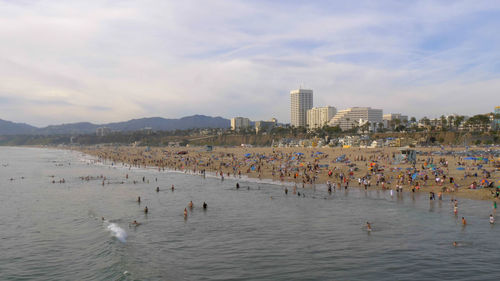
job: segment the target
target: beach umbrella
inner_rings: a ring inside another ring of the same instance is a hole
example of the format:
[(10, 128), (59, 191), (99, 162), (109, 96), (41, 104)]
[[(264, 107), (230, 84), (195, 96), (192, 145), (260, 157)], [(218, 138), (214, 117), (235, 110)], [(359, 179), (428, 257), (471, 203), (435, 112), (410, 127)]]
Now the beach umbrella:
[(474, 157), (465, 157), (464, 160), (478, 160)]
[(251, 155), (252, 154), (248, 153), (243, 156), (247, 157), (250, 157)]
[(465, 170), (465, 168), (463, 167), (459, 167), (455, 169), (459, 170)]
[(294, 153), (297, 155), (304, 155), (304, 153), (298, 152), (299, 153)]

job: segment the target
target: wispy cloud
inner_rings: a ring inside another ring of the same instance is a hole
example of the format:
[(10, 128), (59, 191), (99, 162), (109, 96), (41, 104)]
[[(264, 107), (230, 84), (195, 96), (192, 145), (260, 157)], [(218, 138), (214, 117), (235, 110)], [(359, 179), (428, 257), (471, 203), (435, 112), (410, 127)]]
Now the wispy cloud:
[(500, 103), (497, 92), (500, 81), (500, 38), (496, 35), (500, 25), (500, 5), (494, 1), (357, 1), (355, 5), (342, 1), (64, 1), (0, 1), (0, 106), (2, 119), (26, 122), (38, 125), (77, 121), (108, 122), (147, 116), (179, 117), (196, 113), (229, 117), (243, 115), (257, 120), (274, 117), (287, 122), (289, 118), (289, 91), (302, 84), (315, 90), (315, 105), (331, 105), (341, 108), (352, 106), (370, 106), (382, 108), (387, 112), (401, 112), (419, 117), (451, 113), (472, 114), (491, 111), (493, 104)]

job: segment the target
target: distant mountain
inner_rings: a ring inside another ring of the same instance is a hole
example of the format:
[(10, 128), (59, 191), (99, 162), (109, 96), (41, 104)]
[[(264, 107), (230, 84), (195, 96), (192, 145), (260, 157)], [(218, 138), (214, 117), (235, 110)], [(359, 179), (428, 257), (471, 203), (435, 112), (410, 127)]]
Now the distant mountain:
[(200, 128), (230, 128), (230, 120), (219, 117), (212, 117), (201, 115), (194, 115), (192, 116), (185, 117), (178, 119), (167, 119), (159, 117), (134, 119), (124, 122), (112, 123), (101, 125), (109, 128), (114, 131), (136, 131), (150, 126), (153, 130), (166, 131)]
[(35, 133), (35, 132), (38, 128), (35, 127), (24, 123), (16, 123), (9, 121), (7, 121), (0, 119), (0, 135), (16, 135), (31, 134)]
[(39, 128), (36, 132), (36, 134), (43, 135), (69, 134), (84, 134), (95, 133), (97, 128), (101, 126), (87, 122), (81, 122), (79, 123), (74, 123), (58, 125), (51, 125), (44, 128)]
[(53, 125), (42, 128), (37, 128), (26, 124), (12, 123), (14, 122), (0, 120), (0, 135), (32, 134), (41, 135), (70, 134), (91, 134), (95, 133), (97, 128), (102, 127), (107, 127), (114, 131), (121, 131), (123, 132), (140, 130), (146, 127), (149, 127), (156, 131), (165, 131), (180, 130), (198, 128), (230, 128), (230, 120), (220, 117), (212, 117), (201, 115), (194, 115), (177, 119), (167, 119), (159, 117), (134, 119), (128, 121), (104, 124), (99, 125), (86, 122), (57, 125)]

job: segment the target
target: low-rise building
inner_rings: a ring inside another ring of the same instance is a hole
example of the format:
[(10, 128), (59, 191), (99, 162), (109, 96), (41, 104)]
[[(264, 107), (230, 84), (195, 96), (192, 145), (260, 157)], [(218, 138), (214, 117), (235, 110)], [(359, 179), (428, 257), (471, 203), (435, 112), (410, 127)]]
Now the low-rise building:
[(408, 122), (408, 116), (404, 115), (403, 115), (400, 113), (393, 113), (389, 114), (384, 114), (383, 116), (383, 120), (384, 128), (391, 128), (397, 126), (395, 125), (403, 124)]
[(382, 109), (373, 109), (370, 107), (354, 107), (338, 111), (336, 115), (330, 120), (329, 125), (333, 127), (338, 126), (343, 130), (349, 130), (356, 127), (360, 126), (360, 124), (369, 123), (369, 128), (371, 131), (375, 131), (379, 123), (382, 123), (383, 119), (383, 113)]
[(256, 133), (263, 132), (269, 132), (275, 127), (277, 123), (277, 119), (273, 118), (272, 121), (256, 121), (255, 123), (255, 127)]

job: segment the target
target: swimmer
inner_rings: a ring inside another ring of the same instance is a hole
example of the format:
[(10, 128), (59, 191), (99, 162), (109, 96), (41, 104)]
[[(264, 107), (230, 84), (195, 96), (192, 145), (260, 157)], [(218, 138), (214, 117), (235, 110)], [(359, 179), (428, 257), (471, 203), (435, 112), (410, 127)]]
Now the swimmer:
[(130, 224), (134, 226), (138, 226), (141, 224), (139, 223), (135, 220)]
[(104, 221), (106, 219), (103, 217), (101, 217), (102, 221)]
[(494, 224), (495, 222), (495, 220), (492, 214), (490, 214), (489, 220), (490, 224)]
[(144, 210), (144, 211), (147, 215), (148, 211), (148, 207), (146, 206)]
[(207, 209), (207, 204), (205, 201), (203, 204), (203, 209)]

